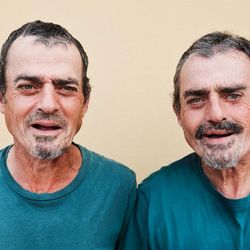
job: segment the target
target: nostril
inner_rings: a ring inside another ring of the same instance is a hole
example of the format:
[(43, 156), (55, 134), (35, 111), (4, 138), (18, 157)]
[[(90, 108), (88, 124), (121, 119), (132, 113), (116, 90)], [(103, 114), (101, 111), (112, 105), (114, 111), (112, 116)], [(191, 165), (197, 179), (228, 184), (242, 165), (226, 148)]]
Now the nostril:
[(58, 108), (58, 101), (56, 99), (52, 98), (46, 98), (44, 99), (39, 102), (39, 107), (38, 105), (39, 110), (43, 111), (44, 112), (48, 112), (50, 113), (56, 111)]
[(215, 106), (208, 108), (206, 114), (207, 118), (207, 122), (208, 121), (213, 123), (214, 121), (215, 123), (220, 122), (224, 120), (226, 120), (225, 114), (220, 107)]

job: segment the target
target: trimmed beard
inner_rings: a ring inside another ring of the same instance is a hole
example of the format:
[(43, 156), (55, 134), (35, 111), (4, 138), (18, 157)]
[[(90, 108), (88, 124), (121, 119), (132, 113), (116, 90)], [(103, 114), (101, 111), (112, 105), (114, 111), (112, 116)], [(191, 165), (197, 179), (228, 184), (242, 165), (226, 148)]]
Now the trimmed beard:
[(214, 169), (226, 169), (236, 167), (242, 155), (242, 150), (241, 145), (234, 149), (233, 147), (235, 140), (233, 139), (225, 144), (214, 144), (216, 145), (204, 144), (202, 143), (203, 137), (206, 136), (207, 131), (212, 130), (223, 130), (228, 133), (237, 135), (243, 133), (244, 129), (242, 125), (232, 121), (227, 120), (223, 120), (220, 122), (215, 123), (209, 122), (205, 122), (198, 127), (195, 133), (195, 137), (199, 142), (200, 145), (203, 149), (203, 153), (201, 154), (201, 158), (204, 163), (210, 167)]
[(53, 141), (57, 138), (53, 136), (35, 136), (35, 141), (36, 139), (37, 145), (36, 144), (35, 149), (32, 150), (31, 153), (33, 156), (43, 160), (52, 160), (60, 156), (66, 151), (67, 147), (62, 147), (59, 145), (55, 146), (54, 144), (53, 146)]
[(233, 141), (226, 143), (228, 144), (209, 145), (205, 145), (205, 149), (203, 145), (204, 150), (203, 154), (201, 156), (201, 160), (207, 165), (211, 168), (214, 169), (223, 170), (221, 169), (235, 168), (238, 164), (241, 158), (240, 149), (240, 147), (239, 147), (235, 149), (231, 149), (234, 143), (234, 139)]

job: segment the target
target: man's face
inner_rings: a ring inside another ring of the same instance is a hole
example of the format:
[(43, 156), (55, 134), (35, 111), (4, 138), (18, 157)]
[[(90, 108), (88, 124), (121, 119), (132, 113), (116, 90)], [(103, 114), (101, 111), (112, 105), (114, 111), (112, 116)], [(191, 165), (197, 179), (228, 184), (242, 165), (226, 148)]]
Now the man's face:
[(185, 138), (190, 145), (202, 159), (203, 163), (213, 168), (222, 169), (236, 166), (238, 162), (248, 158), (250, 154), (250, 61), (244, 53), (232, 51), (223, 53), (219, 53), (212, 57), (208, 58), (192, 55), (185, 63), (182, 69), (180, 77), (180, 100), (181, 106), (180, 113), (177, 115), (179, 123), (183, 129)]
[(31, 36), (19, 37), (12, 45), (8, 53), (6, 73), (6, 84), (7, 88), (5, 96), (1, 102), (1, 110), (5, 115), (5, 119), (8, 129), (13, 136), (15, 147), (20, 150), (24, 150), (34, 156), (44, 159), (54, 159), (63, 153), (71, 144), (74, 136), (81, 127), (82, 118), (87, 109), (87, 104), (84, 105), (84, 98), (82, 92), (82, 63), (80, 55), (75, 46), (63, 43), (57, 43), (53, 46), (47, 47), (42, 43), (36, 40), (37, 37)]

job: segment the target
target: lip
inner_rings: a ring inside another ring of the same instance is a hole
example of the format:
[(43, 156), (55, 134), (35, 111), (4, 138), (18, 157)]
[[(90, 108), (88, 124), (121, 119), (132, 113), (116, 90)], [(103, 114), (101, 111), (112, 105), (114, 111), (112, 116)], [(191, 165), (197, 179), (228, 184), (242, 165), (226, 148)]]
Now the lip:
[(63, 130), (62, 126), (57, 123), (56, 123), (52, 121), (35, 121), (37, 122), (33, 122), (30, 126), (31, 130), (36, 134), (40, 135), (55, 136), (61, 133)]
[(236, 133), (230, 132), (232, 131), (218, 130), (213, 130), (206, 132), (203, 136), (201, 140), (201, 141), (207, 144), (223, 144), (229, 142), (235, 134)]
[(233, 132), (225, 130), (210, 130), (206, 132), (205, 135), (205, 136), (216, 135), (220, 135), (218, 136), (222, 135), (223, 136), (224, 135), (233, 134)]

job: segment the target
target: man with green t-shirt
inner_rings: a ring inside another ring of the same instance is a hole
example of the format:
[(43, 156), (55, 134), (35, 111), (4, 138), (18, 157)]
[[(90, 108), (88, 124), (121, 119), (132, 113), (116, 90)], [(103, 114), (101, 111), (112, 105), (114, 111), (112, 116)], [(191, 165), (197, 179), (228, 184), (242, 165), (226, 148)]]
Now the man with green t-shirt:
[(138, 198), (136, 209), (128, 231), (125, 249), (180, 250), (245, 250), (250, 249), (250, 113), (250, 41), (238, 36), (220, 32), (214, 32), (200, 38), (183, 54), (177, 66), (174, 81), (174, 97), (173, 106), (179, 123), (183, 130), (185, 139), (195, 152), (165, 167), (154, 173), (139, 185)]
[(80, 128), (88, 106), (90, 87), (87, 76), (88, 58), (81, 44), (64, 28), (56, 24), (36, 21), (24, 25), (10, 34), (3, 46), (1, 51), (0, 72), (0, 110), (4, 115), (7, 127), (13, 138), (14, 144), (0, 150), (0, 249), (17, 250), (33, 249), (37, 250), (56, 249), (78, 250), (103, 249), (108, 250), (119, 249), (134, 204), (136, 187), (134, 173), (126, 167), (114, 161), (97, 154), (73, 142), (73, 138)]

